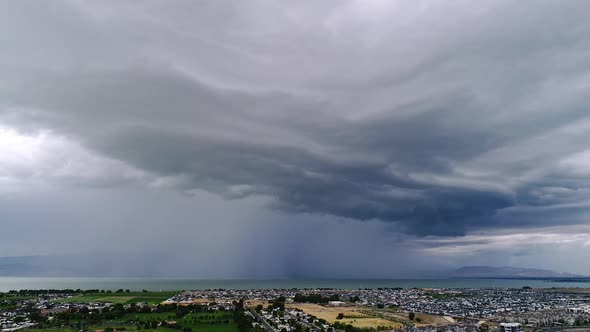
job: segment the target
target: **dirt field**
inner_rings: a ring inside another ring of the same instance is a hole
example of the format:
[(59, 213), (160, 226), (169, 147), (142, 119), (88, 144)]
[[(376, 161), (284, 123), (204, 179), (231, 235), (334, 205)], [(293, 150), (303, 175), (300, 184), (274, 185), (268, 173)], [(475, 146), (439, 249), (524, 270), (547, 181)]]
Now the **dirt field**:
[(420, 318), (421, 322), (419, 323), (414, 323), (418, 326), (443, 326), (448, 325), (452, 322), (442, 317), (444, 316), (428, 315), (430, 314), (417, 313), (415, 318)]
[[(371, 328), (369, 327), (386, 326), (393, 329), (402, 326), (399, 323), (379, 318), (372, 317), (369, 315), (359, 311), (362, 309), (354, 306), (350, 307), (331, 307), (305, 303), (297, 303), (295, 304), (287, 304), (286, 308), (295, 308), (300, 309), (309, 314), (327, 321), (333, 323), (337, 321), (344, 324), (349, 324), (353, 326), (361, 328), (364, 327)], [(338, 321), (336, 318), (340, 312), (346, 317)], [(361, 308), (366, 312), (367, 308)]]
[(245, 301), (245, 306), (249, 308), (252, 308), (257, 306), (258, 305), (263, 305), (265, 308), (270, 304), (269, 301), (263, 300), (251, 300), (249, 299)]
[(406, 322), (411, 323), (418, 327), (427, 326), (445, 326), (450, 324), (451, 322), (442, 316), (419, 313), (415, 313), (415, 317), (420, 319), (420, 323), (416, 321), (418, 320), (410, 321), (409, 317), (409, 313), (403, 312), (392, 311), (385, 309), (373, 309), (374, 312), (401, 322)]
[(211, 302), (211, 300), (209, 299), (200, 298), (196, 298), (192, 300), (192, 303), (197, 304), (205, 304)]

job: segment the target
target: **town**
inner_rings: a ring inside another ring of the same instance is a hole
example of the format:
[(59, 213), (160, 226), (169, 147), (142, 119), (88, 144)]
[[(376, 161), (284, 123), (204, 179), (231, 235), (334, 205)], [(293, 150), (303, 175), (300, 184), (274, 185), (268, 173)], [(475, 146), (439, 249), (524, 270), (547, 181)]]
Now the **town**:
[(0, 326), (2, 331), (59, 332), (94, 331), (104, 332), (123, 331), (171, 332), (177, 330), (185, 332), (247, 331), (252, 332), (326, 332), (331, 331), (462, 332), (490, 331), (507, 332), (538, 331), (590, 331), (590, 293), (585, 289), (552, 289), (523, 287), (516, 289), (454, 289), (450, 288), (428, 289), (423, 288), (333, 289), (281, 289), (247, 290), (214, 289), (171, 292), (162, 292), (118, 290), (24, 290), (0, 293)]

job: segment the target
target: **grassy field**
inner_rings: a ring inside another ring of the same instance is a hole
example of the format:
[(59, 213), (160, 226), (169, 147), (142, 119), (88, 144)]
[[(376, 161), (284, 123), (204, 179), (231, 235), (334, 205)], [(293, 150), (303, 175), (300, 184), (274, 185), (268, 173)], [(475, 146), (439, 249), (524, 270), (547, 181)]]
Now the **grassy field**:
[(270, 303), (266, 300), (247, 300), (244, 305), (245, 305), (246, 308), (255, 308), (259, 305), (261, 305), (264, 307), (262, 308), (267, 308)]
[(392, 311), (385, 309), (377, 309), (373, 311), (376, 316), (382, 317), (394, 320), (401, 322), (410, 323), (414, 325), (419, 327), (424, 326), (444, 326), (448, 325), (452, 322), (444, 318), (444, 316), (435, 315), (419, 313), (415, 313), (415, 317), (420, 319), (420, 323), (416, 319), (412, 321), (409, 318), (409, 312), (402, 312)]
[[(379, 326), (386, 326), (392, 329), (398, 328), (402, 326), (402, 324), (384, 319), (375, 317), (372, 316), (360, 311), (361, 308), (353, 306), (351, 307), (330, 307), (307, 303), (295, 303), (286, 305), (287, 308), (296, 308), (316, 317), (323, 319), (331, 323), (333, 323), (337, 321), (343, 324), (349, 324), (356, 327), (363, 328), (375, 328)], [(339, 313), (343, 314), (345, 318), (338, 320), (336, 319)], [(363, 308), (365, 312), (368, 309)]]
[(142, 313), (128, 314), (115, 321), (127, 322), (134, 321), (138, 321), (143, 322), (157, 320), (155, 321), (172, 320), (176, 320), (176, 315), (172, 312), (165, 312), (161, 313), (154, 312), (150, 313)]
[(0, 301), (9, 300), (24, 300), (37, 298), (33, 296), (21, 296), (3, 293), (4, 294), (0, 294)]
[(181, 319), (177, 321), (180, 326), (192, 328), (193, 332), (237, 332), (237, 327), (233, 320), (233, 314), (230, 312), (216, 312), (214, 313), (191, 313), (185, 316)]
[[(176, 321), (181, 327), (190, 327), (193, 332), (214, 332), (221, 331), (236, 332), (237, 328), (234, 323), (233, 318), (233, 314), (229, 312), (199, 313), (191, 313), (178, 320), (174, 312), (165, 312), (163, 313), (146, 313), (128, 314), (118, 319), (112, 321), (104, 322), (102, 324), (116, 329), (118, 323), (121, 327), (125, 327), (127, 331), (132, 331), (136, 330), (136, 326), (132, 325), (126, 325), (130, 322), (140, 322), (161, 321), (165, 320), (170, 321)], [(89, 330), (99, 330), (105, 328), (100, 326), (91, 326)], [(168, 329), (159, 329), (157, 331), (162, 332)], [(148, 330), (142, 329), (143, 332)]]
[[(193, 327), (192, 330), (194, 332), (237, 332), (237, 328), (233, 323), (226, 325), (219, 325), (203, 326)], [(134, 326), (123, 326), (127, 331), (136, 332), (134, 331), (147, 332), (178, 332), (178, 330), (168, 328), (146, 329), (137, 330)], [(71, 328), (53, 328), (51, 329), (27, 329), (21, 331), (28, 332), (76, 332), (78, 331)], [(98, 326), (92, 326), (85, 328), (85, 330), (94, 331), (100, 330), (104, 330), (107, 326), (96, 325)], [(109, 326), (107, 327), (111, 328), (117, 329), (117, 327)]]
[(179, 292), (130, 292), (128, 293), (94, 293), (81, 295), (73, 297), (54, 300), (57, 302), (68, 303), (73, 303), (102, 302), (127, 304), (145, 302), (149, 304), (158, 304), (178, 293)]
[(21, 331), (40, 332), (77, 332), (77, 330), (67, 327), (63, 327), (65, 328), (56, 328), (38, 329), (25, 329)]
[[(96, 331), (103, 330), (107, 328), (111, 328), (115, 330), (120, 331), (121, 327), (125, 329), (124, 331), (128, 331), (133, 332), (137, 331), (148, 332), (177, 332), (179, 331), (171, 328), (143, 329), (139, 330), (134, 326), (123, 326), (119, 327), (115, 326), (110, 326), (112, 325), (106, 326), (97, 325), (93, 326), (85, 327), (85, 330), (90, 331)], [(47, 330), (42, 332), (71, 332), (69, 331), (62, 331), (62, 329), (56, 329), (54, 330)], [(30, 330), (30, 332), (36, 332), (39, 330)], [(76, 332), (78, 331), (73, 331)]]

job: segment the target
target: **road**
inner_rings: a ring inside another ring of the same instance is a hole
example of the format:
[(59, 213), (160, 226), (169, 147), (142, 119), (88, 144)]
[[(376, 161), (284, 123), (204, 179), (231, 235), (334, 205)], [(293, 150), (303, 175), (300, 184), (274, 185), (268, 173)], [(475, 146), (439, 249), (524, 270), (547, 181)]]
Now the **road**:
[(276, 332), (274, 328), (262, 317), (254, 310), (250, 309), (250, 311), (257, 319), (262, 325), (267, 332)]

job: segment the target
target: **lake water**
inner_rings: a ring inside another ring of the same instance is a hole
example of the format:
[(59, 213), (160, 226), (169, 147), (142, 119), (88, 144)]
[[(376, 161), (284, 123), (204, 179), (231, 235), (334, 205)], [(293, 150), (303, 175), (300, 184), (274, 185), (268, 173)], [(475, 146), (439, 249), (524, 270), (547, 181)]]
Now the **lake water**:
[(266, 280), (207, 280), (173, 279), (127, 278), (80, 278), (58, 277), (0, 277), (0, 292), (5, 292), (10, 290), (31, 289), (109, 289), (113, 290), (120, 289), (140, 290), (144, 289), (153, 291), (168, 290), (211, 289), (215, 288), (234, 289), (257, 289), (274, 288), (279, 289), (302, 288), (329, 288), (352, 289), (364, 288), (397, 287), (410, 288), (414, 287), (425, 288), (520, 288), (524, 286), (530, 286), (534, 288), (569, 287), (575, 287), (586, 288), (590, 287), (590, 283), (580, 282), (558, 282), (546, 280), (489, 279), (318, 279), (314, 280), (296, 279)]

